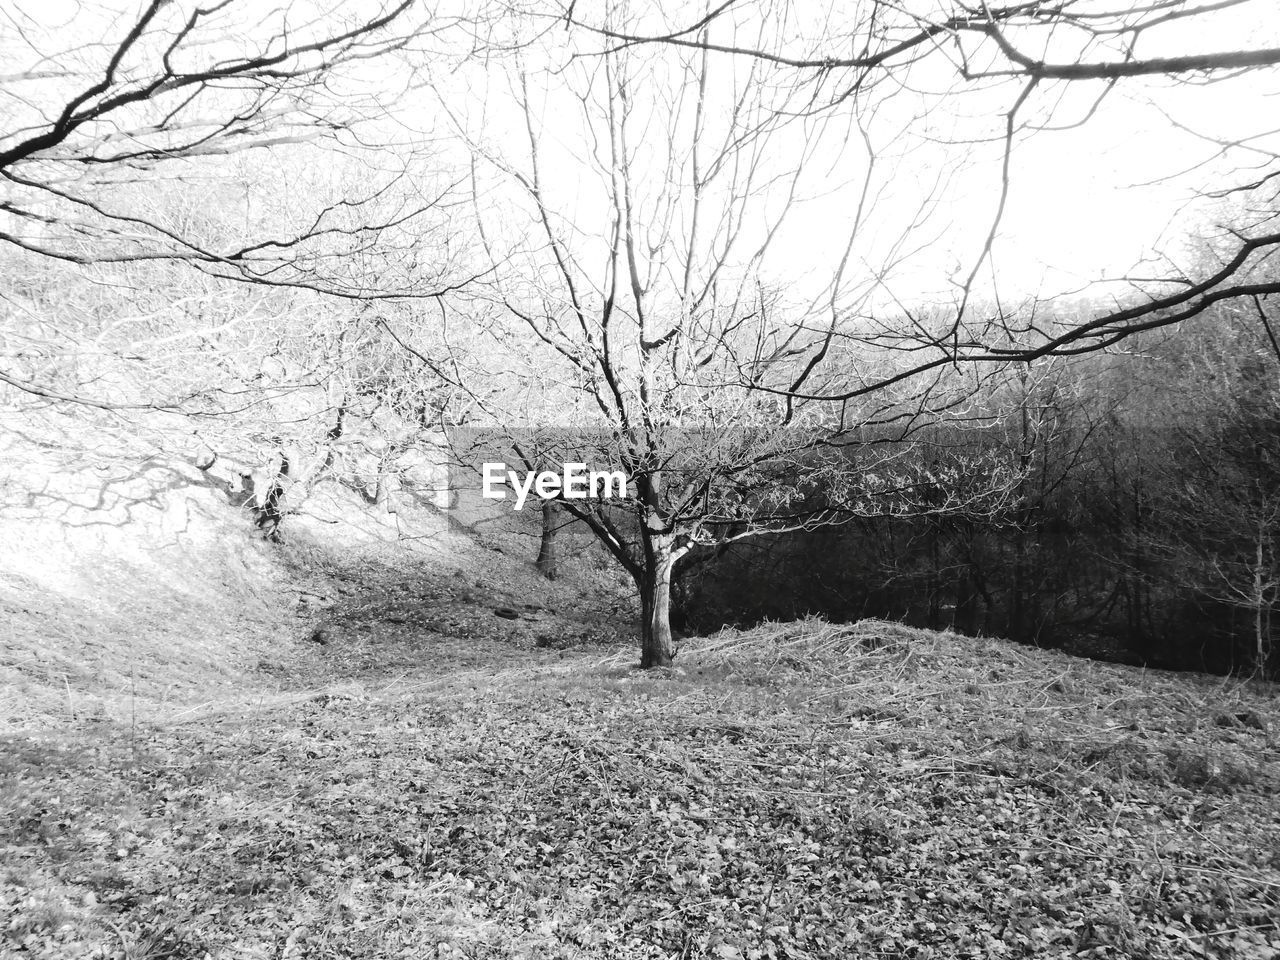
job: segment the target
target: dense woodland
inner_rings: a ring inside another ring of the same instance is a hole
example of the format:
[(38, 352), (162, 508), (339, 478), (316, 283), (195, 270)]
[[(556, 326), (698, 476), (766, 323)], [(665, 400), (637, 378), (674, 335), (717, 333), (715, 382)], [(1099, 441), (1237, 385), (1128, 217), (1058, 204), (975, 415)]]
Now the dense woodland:
[(692, 557), (677, 584), (690, 629), (819, 613), (838, 620), (875, 616), (1154, 666), (1217, 671), (1276, 671), (1271, 619), (1280, 582), (1276, 558), (1280, 495), (1280, 423), (1276, 418), (1280, 363), (1269, 317), (1261, 311), (1220, 309), (1174, 332), (1134, 338), (1122, 356), (1100, 355), (1036, 363), (1009, 376), (990, 399), (990, 417), (975, 424), (924, 429), (914, 442), (935, 460), (987, 458), (1018, 464), (1017, 480), (993, 508), (942, 512), (931, 516), (873, 516)]

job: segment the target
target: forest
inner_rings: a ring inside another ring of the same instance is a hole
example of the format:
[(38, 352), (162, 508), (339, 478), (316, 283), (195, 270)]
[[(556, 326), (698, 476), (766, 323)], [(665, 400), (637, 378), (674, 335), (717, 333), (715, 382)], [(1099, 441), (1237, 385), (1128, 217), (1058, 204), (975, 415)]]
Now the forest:
[(950, 425), (924, 430), (913, 443), (932, 464), (995, 462), (1011, 467), (1013, 479), (997, 499), (931, 513), (869, 515), (852, 522), (739, 546), (734, 553), (694, 555), (677, 587), (683, 609), (699, 628), (819, 613), (837, 620), (873, 616), (1057, 648), (1106, 659), (1177, 669), (1274, 673), (1270, 618), (1277, 575), (1271, 566), (1276, 486), (1275, 347), (1266, 313), (1214, 309), (1197, 328), (1136, 340), (1126, 358), (1103, 356), (1041, 362), (1005, 379), (984, 399), (979, 426)]

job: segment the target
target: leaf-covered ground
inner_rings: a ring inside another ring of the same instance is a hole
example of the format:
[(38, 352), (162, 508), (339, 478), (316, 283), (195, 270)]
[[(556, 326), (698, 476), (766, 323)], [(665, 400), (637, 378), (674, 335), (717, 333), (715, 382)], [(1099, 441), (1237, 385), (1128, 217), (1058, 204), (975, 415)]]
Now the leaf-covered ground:
[(673, 672), (636, 672), (633, 653), (590, 644), (556, 650), (546, 631), (565, 627), (542, 608), (520, 611), (520, 624), (456, 597), (447, 613), (416, 612), (412, 603), (373, 630), (354, 608), (325, 640), (323, 667), (296, 677), (295, 696), (162, 726), (102, 725), (0, 743), (0, 954), (18, 957), (243, 958), (717, 957), (1280, 957), (1280, 717), (1274, 687), (1141, 671), (876, 622), (845, 628), (812, 621), (690, 641)]

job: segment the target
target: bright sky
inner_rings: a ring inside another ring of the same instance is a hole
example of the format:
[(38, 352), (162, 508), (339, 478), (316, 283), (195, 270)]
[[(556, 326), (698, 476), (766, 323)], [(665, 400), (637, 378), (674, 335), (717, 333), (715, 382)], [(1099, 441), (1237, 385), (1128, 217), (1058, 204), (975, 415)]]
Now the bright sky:
[[(1098, 278), (1123, 276), (1141, 259), (1159, 251), (1186, 260), (1185, 231), (1201, 228), (1214, 212), (1193, 201), (1198, 188), (1262, 154), (1238, 151), (1184, 175), (1184, 171), (1212, 158), (1217, 148), (1175, 127), (1169, 117), (1193, 130), (1234, 138), (1267, 132), (1280, 95), (1280, 70), (1202, 86), (1140, 80), (1122, 82), (1083, 128), (1020, 138), (1014, 153), (1010, 196), (993, 257), (1001, 295), (1011, 297), (1076, 289)], [(906, 90), (889, 99), (872, 125), (873, 136), (886, 151), (875, 187), (880, 201), (854, 252), (872, 272), (911, 221), (939, 172), (963, 154), (966, 165), (909, 240), (913, 255), (889, 275), (886, 289), (892, 297), (911, 304), (947, 296), (971, 268), (989, 230), (998, 194), (1000, 152), (997, 143), (963, 150), (927, 143), (925, 135), (966, 137), (998, 133), (1013, 92), (1007, 90), (929, 101)], [(856, 141), (842, 154), (843, 137), (833, 125), (826, 145), (815, 154), (803, 193), (813, 199), (796, 207), (783, 230), (769, 274), (805, 293), (822, 287), (843, 250), (857, 197), (852, 186), (864, 169)], [(547, 187), (565, 218), (588, 236), (602, 233), (607, 223), (597, 173), (582, 163), (586, 137), (567, 91), (544, 79), (552, 89), (539, 118), (548, 152)], [(459, 72), (449, 67), (436, 73), (442, 101), (522, 166), (527, 157), (512, 102), (495, 82), (497, 71), (474, 62)], [(1212, 30), (1170, 28), (1146, 49), (1149, 54), (1240, 48), (1280, 45), (1280, 16), (1273, 0), (1262, 0), (1212, 19)], [(33, 19), (58, 29), (50, 36), (71, 40), (77, 23), (99, 32), (104, 21), (63, 0), (18, 4)], [(410, 127), (439, 134), (450, 126), (426, 95), (398, 108)], [(1053, 112), (1058, 121), (1079, 117), (1101, 87), (1092, 84), (1075, 87)], [(635, 88), (640, 96), (664, 99), (670, 75)], [(741, 61), (734, 67), (716, 63), (712, 80), (729, 83), (746, 68)], [(13, 20), (0, 19), (0, 49), (14, 50)], [(544, 62), (563, 61), (563, 32), (556, 31)], [(1061, 91), (1047, 90), (1027, 107), (1042, 114)], [(949, 71), (924, 73), (922, 82), (951, 83)], [(1252, 145), (1280, 151), (1280, 142), (1272, 135)], [(799, 7), (820, 18), (824, 5), (801, 2)], [(887, 131), (908, 128), (908, 138), (891, 141)], [(774, 162), (785, 165), (791, 158), (784, 143)], [(937, 0), (918, 0), (921, 11), (937, 8)], [(583, 38), (581, 48), (599, 47), (598, 41)], [(386, 72), (389, 88), (400, 82)]]
[[(1155, 274), (1151, 259), (1163, 255), (1188, 268), (1198, 256), (1188, 235), (1211, 231), (1224, 206), (1203, 201), (1201, 190), (1248, 178), (1238, 168), (1265, 159), (1264, 153), (1236, 149), (1218, 158), (1219, 146), (1194, 134), (1233, 139), (1267, 133), (1252, 146), (1280, 152), (1280, 138), (1270, 132), (1280, 88), (1280, 71), (1274, 70), (1209, 83), (1133, 78), (1113, 88), (1082, 127), (1019, 134), (1013, 154), (1010, 193), (990, 264), (978, 276), (979, 297), (1017, 298), (1079, 291), (1094, 281)], [(1004, 114), (1019, 90), (1017, 86), (934, 99), (908, 90), (894, 91), (869, 125), (882, 154), (874, 187), (878, 203), (856, 246), (850, 288), (877, 271), (916, 216), (942, 170), (951, 172), (947, 187), (905, 244), (912, 255), (893, 269), (873, 302), (933, 303), (955, 296), (956, 284), (968, 275), (991, 227), (998, 200)], [(768, 273), (802, 299), (825, 286), (845, 245), (865, 162), (856, 136), (833, 124), (800, 193), (811, 199), (796, 205), (780, 234)], [(595, 171), (582, 161), (587, 140), (575, 99), (557, 84), (582, 83), (586, 69), (580, 59), (547, 83), (553, 88), (535, 113), (546, 156), (543, 175), (547, 194), (568, 223), (588, 234), (604, 234), (607, 223)], [(1170, 29), (1144, 42), (1150, 55), (1280, 46), (1280, 16), (1271, 0), (1213, 18), (1214, 29)], [(474, 67), (450, 95), (451, 110), (469, 119), (472, 132), (521, 167), (527, 158), (527, 145), (510, 98)], [(1021, 114), (1063, 125), (1086, 116), (1103, 88), (1100, 83), (1042, 86)], [(914, 90), (961, 88), (942, 60), (912, 77)], [(712, 83), (731, 83), (748, 61), (713, 61)], [(669, 76), (638, 87), (638, 95), (670, 99)], [(941, 144), (928, 138), (988, 140), (986, 144)], [(774, 153), (780, 169), (792, 159), (784, 142)], [(1095, 295), (1124, 294), (1120, 284), (1091, 289)], [(547, 60), (563, 67), (563, 51), (551, 51)], [(664, 136), (647, 128), (635, 140)], [(578, 49), (599, 49), (600, 43), (587, 40)]]

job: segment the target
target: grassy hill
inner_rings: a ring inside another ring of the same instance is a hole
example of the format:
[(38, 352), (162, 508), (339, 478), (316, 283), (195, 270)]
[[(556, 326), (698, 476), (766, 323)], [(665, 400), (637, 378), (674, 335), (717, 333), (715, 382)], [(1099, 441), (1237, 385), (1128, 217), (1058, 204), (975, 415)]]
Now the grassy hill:
[[(515, 628), (454, 592), (447, 607), (399, 606), (390, 590), (379, 604), (348, 612), (332, 634), (310, 691), (185, 722), (99, 725), (4, 742), (2, 944), (19, 957), (948, 957), (952, 956), (1271, 957), (1280, 945), (1280, 832), (1275, 692), (1228, 681), (1160, 675), (877, 622), (845, 627), (813, 621), (722, 634), (690, 643), (674, 672), (639, 674), (631, 650), (527, 644), (525, 612)], [(452, 638), (437, 629), (448, 619), (462, 626)]]
[[(129, 522), (99, 525), (100, 508), (60, 491), (81, 513), (55, 518), (38, 502), (24, 525), (5, 512), (12, 549), (0, 567), (0, 601), (5, 607), (0, 794), (0, 955), (27, 958), (415, 958), (1276, 957), (1280, 948), (1280, 715), (1274, 686), (1140, 670), (880, 622), (775, 624), (688, 640), (673, 671), (637, 672), (629, 609), (586, 564), (557, 584), (541, 579), (525, 559), (484, 548), (457, 531), (401, 541), (335, 491), (330, 517), (294, 518), (285, 544), (266, 544), (192, 471), (169, 462), (163, 494), (133, 497)], [(31, 469), (6, 484), (14, 503), (31, 503)]]

